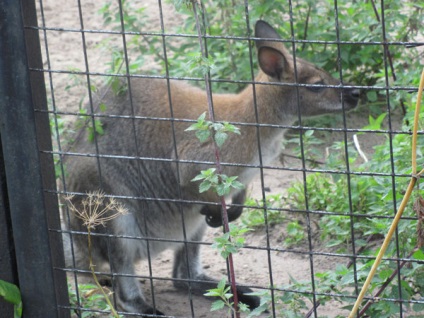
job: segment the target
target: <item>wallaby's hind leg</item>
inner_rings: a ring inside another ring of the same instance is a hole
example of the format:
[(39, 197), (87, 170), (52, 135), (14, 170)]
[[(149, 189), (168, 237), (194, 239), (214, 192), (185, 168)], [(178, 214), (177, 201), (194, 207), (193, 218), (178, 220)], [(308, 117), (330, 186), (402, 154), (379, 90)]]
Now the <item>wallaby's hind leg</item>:
[(145, 301), (140, 283), (135, 275), (134, 265), (136, 261), (136, 245), (138, 242), (131, 240), (124, 241), (124, 239), (111, 240), (110, 246), (112, 258), (110, 262), (113, 273), (117, 273), (114, 279), (114, 285), (117, 290), (117, 298), (119, 307), (124, 311), (133, 313), (164, 315), (160, 310), (156, 310)]
[[(174, 266), (173, 273), (173, 278), (175, 278), (174, 285), (176, 288), (183, 289), (188, 289), (189, 287), (194, 294), (203, 295), (206, 291), (217, 287), (218, 281), (210, 277), (204, 273), (201, 267), (200, 256), (200, 244), (192, 243), (188, 242), (175, 252)], [(250, 288), (238, 286), (237, 289), (238, 300), (247, 305), (252, 309), (258, 307), (260, 303), (260, 297), (245, 295), (252, 292)], [(204, 228), (203, 228), (195, 234), (191, 239), (193, 241), (198, 242), (202, 240)]]
[[(62, 237), (65, 254), (65, 263), (67, 267), (74, 268), (79, 271), (87, 271), (83, 274), (78, 273), (88, 278), (91, 278), (90, 262), (87, 241), (87, 236), (83, 235), (73, 235), (72, 240), (70, 234), (64, 233)], [(104, 258), (99, 251), (99, 249), (94, 247), (91, 252), (92, 264), (94, 264), (96, 272), (102, 272), (107, 273), (110, 271), (107, 259)], [(104, 286), (111, 286), (111, 276), (96, 274), (100, 284)], [(99, 239), (93, 238), (91, 239), (95, 242)], [(71, 246), (72, 243), (73, 249)]]

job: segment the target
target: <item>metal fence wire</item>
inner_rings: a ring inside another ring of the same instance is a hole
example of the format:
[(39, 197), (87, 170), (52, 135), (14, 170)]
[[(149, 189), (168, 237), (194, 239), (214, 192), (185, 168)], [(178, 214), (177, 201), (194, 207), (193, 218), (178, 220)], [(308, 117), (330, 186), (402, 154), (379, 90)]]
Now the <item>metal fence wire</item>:
[[(60, 207), (48, 210), (48, 231), (58, 243), (63, 239), (65, 262), (53, 262), (56, 283), (66, 274), (70, 302), (59, 297), (55, 306), (59, 316), (84, 317), (122, 316), (155, 317), (348, 317), (411, 179), (411, 135), (420, 76), (424, 61), (423, 4), (415, 0), (388, 1), (284, 0), (265, 1), (57, 0), (37, 0), (20, 2), (24, 12), (38, 19), (24, 19), (25, 32), (41, 39), (42, 65), (29, 64), (30, 76), (44, 76), (48, 108), (35, 106), (35, 117), (48, 115), (53, 147), (38, 145), (40, 155), (54, 160), (57, 187), (43, 185), (42, 194), (56, 197)], [(422, 317), (424, 310), (423, 204), (419, 181), (359, 310), (350, 317)], [(422, 134), (418, 133), (418, 168), (424, 163)], [(50, 222), (61, 216), (61, 227)], [(27, 45), (28, 56), (34, 47)]]

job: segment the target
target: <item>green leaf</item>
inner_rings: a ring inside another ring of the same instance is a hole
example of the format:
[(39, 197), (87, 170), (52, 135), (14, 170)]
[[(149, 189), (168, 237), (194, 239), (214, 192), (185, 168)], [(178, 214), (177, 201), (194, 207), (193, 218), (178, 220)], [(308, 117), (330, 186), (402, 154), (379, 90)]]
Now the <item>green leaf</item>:
[(224, 130), (228, 132), (239, 134), (240, 134), (240, 129), (237, 127), (233, 125), (226, 122), (222, 125), (224, 125)]
[(105, 112), (107, 108), (107, 107), (104, 103), (100, 103), (99, 106), (99, 108), (101, 112)]
[(205, 142), (210, 138), (211, 134), (210, 128), (211, 124), (211, 122), (205, 120), (206, 116), (206, 112), (202, 113), (197, 120), (197, 122), (191, 125), (187, 128), (186, 127), (185, 131), (195, 131), (195, 134), (197, 138), (198, 138), (201, 143)]
[(386, 113), (383, 113), (378, 116), (378, 117), (374, 119), (370, 114), (369, 119), (369, 125), (363, 127), (364, 130), (379, 130), (381, 129), (381, 125), (386, 116)]
[(225, 196), (229, 194), (230, 192), (230, 186), (226, 184), (221, 184), (223, 183), (216, 185), (216, 191), (219, 196)]
[(424, 260), (424, 252), (420, 249), (416, 251), (413, 255), (414, 258), (418, 260)]
[(211, 182), (207, 181), (203, 181), (199, 186), (199, 192), (202, 193), (207, 191), (211, 188), (212, 184)]
[(420, 313), (424, 312), (424, 304), (420, 303), (415, 303), (412, 305), (412, 309), (416, 312), (422, 312)]
[(238, 305), (241, 312), (244, 312), (249, 313), (250, 311), (249, 307), (245, 304), (241, 302), (239, 302)]
[(217, 177), (215, 173), (216, 169), (217, 168), (209, 168), (211, 169), (204, 170), (202, 171), (190, 181), (193, 181), (191, 182), (203, 180), (206, 179), (214, 179), (211, 181), (217, 181)]
[(197, 130), (195, 134), (196, 136), (199, 140), (202, 143), (206, 142), (210, 137), (211, 136), (211, 132), (208, 130)]
[(19, 288), (15, 285), (2, 280), (0, 280), (0, 296), (1, 296), (8, 302), (14, 305), (14, 318), (18, 318), (22, 316), (22, 311), (23, 307)]
[(256, 317), (261, 315), (268, 310), (268, 304), (264, 303), (262, 303), (262, 301), (260, 306), (256, 308), (252, 311), (250, 313), (247, 317), (247, 318)]
[(213, 122), (211, 126), (216, 132), (223, 131), (224, 129), (224, 125), (222, 123), (216, 122), (214, 124)]
[(309, 130), (305, 131), (304, 135), (307, 137), (309, 137), (313, 135), (314, 131), (315, 130)]
[(99, 120), (95, 120), (95, 128), (97, 133), (101, 135), (105, 134), (104, 133), (103, 125), (101, 121)]
[(226, 280), (227, 279), (223, 278), (218, 282), (218, 287), (220, 290), (224, 290), (226, 286)]
[(224, 142), (227, 140), (228, 136), (225, 132), (219, 131), (218, 130), (215, 134), (215, 141), (219, 148), (220, 147), (224, 144)]
[(195, 131), (199, 129), (199, 127), (198, 123), (195, 123), (189, 126), (189, 127), (184, 130), (186, 131)]
[(217, 300), (213, 302), (211, 306), (211, 311), (214, 311), (222, 309), (225, 307), (225, 302), (222, 300)]
[(206, 112), (204, 112), (199, 116), (198, 121), (199, 122), (204, 122), (206, 117)]
[(377, 96), (377, 92), (375, 91), (369, 91), (365, 94), (367, 95), (367, 99), (371, 102), (373, 102), (377, 101), (378, 97)]
[(220, 297), (221, 293), (221, 291), (217, 289), (211, 289), (210, 291), (209, 289), (207, 293), (204, 293), (204, 296), (211, 297)]

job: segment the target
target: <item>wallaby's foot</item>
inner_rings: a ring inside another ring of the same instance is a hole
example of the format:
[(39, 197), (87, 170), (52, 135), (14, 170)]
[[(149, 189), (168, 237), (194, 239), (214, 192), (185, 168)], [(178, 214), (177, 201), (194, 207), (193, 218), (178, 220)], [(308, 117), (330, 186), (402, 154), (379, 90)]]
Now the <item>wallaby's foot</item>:
[(260, 299), (258, 296), (248, 295), (246, 295), (253, 292), (250, 288), (241, 286), (237, 286), (237, 291), (238, 301), (248, 306), (249, 309), (252, 310), (260, 306)]
[[(204, 274), (199, 277), (194, 278), (195, 282), (190, 282), (190, 289), (194, 294), (199, 295), (204, 295), (208, 290), (216, 288), (219, 282), (211, 278)], [(243, 303), (247, 305), (250, 310), (257, 308), (260, 304), (260, 299), (258, 296), (246, 295), (253, 292), (250, 288), (242, 286), (237, 286), (237, 293), (238, 301)], [(178, 289), (188, 290), (189, 286), (188, 282), (174, 281), (174, 286)]]
[(153, 308), (148, 309), (146, 312), (145, 311), (141, 317), (145, 318), (149, 317), (164, 316), (166, 315), (160, 311), (156, 309), (156, 310)]
[[(140, 284), (136, 278), (130, 277), (118, 277), (114, 280), (114, 284), (117, 288), (116, 292), (116, 296), (119, 309), (124, 312), (130, 313), (131, 318), (134, 313), (134, 318), (135, 317), (142, 317), (146, 317), (165, 316), (161, 311), (157, 309), (152, 307), (143, 297)], [(127, 270), (128, 273), (133, 271)]]
[(127, 318), (151, 318), (165, 316), (165, 314), (157, 310), (153, 310), (153, 307), (150, 311), (142, 313), (143, 314), (138, 313), (133, 315), (134, 314), (125, 314), (124, 317)]
[[(142, 310), (137, 310), (134, 307), (130, 310), (124, 306), (119, 306), (122, 311), (128, 312), (131, 314), (129, 315), (125, 315), (126, 318), (133, 318), (131, 317), (138, 318), (140, 317), (145, 318), (150, 317), (150, 318), (158, 316), (164, 316), (166, 315), (159, 310), (144, 304)], [(136, 312), (137, 314), (136, 316), (135, 314)]]
[(98, 277), (99, 284), (104, 287), (106, 287), (111, 288), (112, 286), (112, 282), (110, 278), (111, 277)]

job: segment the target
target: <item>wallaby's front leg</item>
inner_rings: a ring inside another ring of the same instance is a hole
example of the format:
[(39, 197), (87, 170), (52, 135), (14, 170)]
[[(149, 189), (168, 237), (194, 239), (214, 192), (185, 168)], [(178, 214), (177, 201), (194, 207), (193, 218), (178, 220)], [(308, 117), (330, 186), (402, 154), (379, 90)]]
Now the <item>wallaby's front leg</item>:
[[(211, 206), (205, 205), (201, 210), (200, 214), (206, 215), (206, 222), (209, 226), (214, 227), (219, 227), (223, 225), (221, 211), (222, 210), (221, 206)], [(227, 210), (228, 216), (228, 221), (231, 222), (237, 219), (242, 214), (243, 210), (243, 206), (232, 206)], [(245, 201), (246, 197), (246, 191), (242, 190), (233, 197), (232, 198), (232, 204), (243, 205)]]
[[(175, 252), (175, 256), (173, 273), (174, 283), (174, 287), (181, 289), (190, 289), (194, 294), (201, 295), (205, 294), (209, 290), (217, 287), (218, 281), (210, 277), (204, 273), (201, 265), (199, 252), (200, 246), (198, 243), (192, 243), (188, 242)], [(238, 300), (247, 305), (250, 309), (254, 309), (260, 305), (260, 297), (247, 295), (253, 291), (250, 288), (238, 286), (237, 291)], [(204, 233), (204, 227), (191, 238), (192, 242), (198, 242), (202, 241), (203, 231)]]

